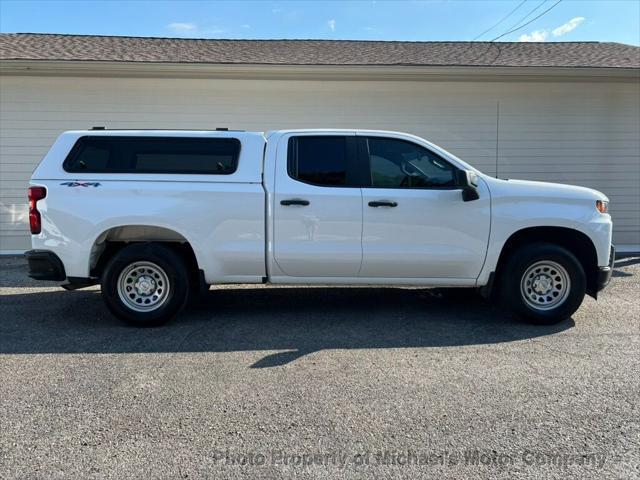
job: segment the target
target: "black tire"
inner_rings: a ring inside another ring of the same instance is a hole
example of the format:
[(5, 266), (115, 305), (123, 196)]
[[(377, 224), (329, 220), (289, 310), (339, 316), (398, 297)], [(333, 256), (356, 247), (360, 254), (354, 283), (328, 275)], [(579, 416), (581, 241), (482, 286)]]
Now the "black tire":
[(501, 285), (500, 292), (502, 301), (515, 313), (533, 324), (548, 325), (560, 322), (570, 317), (580, 306), (584, 298), (586, 287), (586, 277), (582, 265), (571, 252), (560, 246), (548, 243), (536, 243), (521, 247), (508, 258), (501, 274)]
[[(174, 318), (185, 307), (189, 294), (189, 276), (184, 260), (175, 252), (164, 245), (152, 243), (142, 243), (129, 245), (116, 253), (106, 265), (101, 278), (102, 296), (109, 310), (118, 318), (132, 325), (139, 327), (159, 326)], [(131, 290), (137, 285), (146, 289), (142, 293), (138, 290)], [(137, 278), (143, 283), (126, 283)], [(119, 291), (121, 276), (123, 282)], [(124, 300), (119, 292), (123, 293)]]

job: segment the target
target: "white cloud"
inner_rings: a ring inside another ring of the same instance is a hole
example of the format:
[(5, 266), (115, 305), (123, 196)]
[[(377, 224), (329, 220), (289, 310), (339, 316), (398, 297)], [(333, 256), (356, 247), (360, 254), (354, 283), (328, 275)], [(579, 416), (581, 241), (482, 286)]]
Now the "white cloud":
[(557, 37), (561, 36), (570, 32), (579, 26), (586, 18), (579, 16), (572, 19), (568, 22), (556, 28), (552, 31), (553, 37)]
[(245, 29), (249, 29), (252, 27), (248, 24), (243, 24), (242, 23), (241, 28)]
[(198, 30), (197, 26), (193, 23), (187, 23), (175, 22), (167, 25), (167, 28), (175, 33), (182, 34), (194, 33)]
[(548, 35), (548, 31), (544, 30), (537, 30), (529, 34), (524, 34), (519, 37), (519, 42), (544, 42)]
[(327, 24), (331, 30), (331, 31), (335, 31), (336, 27), (336, 20), (334, 19), (330, 19), (327, 23)]
[(572, 31), (580, 25), (586, 18), (580, 16), (572, 19), (566, 23), (554, 29), (550, 32), (547, 29), (534, 31), (529, 34), (524, 34), (519, 37), (519, 42), (545, 42), (550, 33), (555, 37), (559, 37)]

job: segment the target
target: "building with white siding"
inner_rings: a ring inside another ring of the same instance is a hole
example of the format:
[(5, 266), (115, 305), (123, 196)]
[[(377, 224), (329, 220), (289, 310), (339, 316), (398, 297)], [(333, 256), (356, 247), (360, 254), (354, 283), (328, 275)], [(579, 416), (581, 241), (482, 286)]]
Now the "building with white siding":
[(0, 36), (0, 253), (18, 253), (30, 248), (26, 200), (26, 182), (38, 162), (61, 131), (94, 127), (212, 129), (218, 127), (252, 130), (299, 128), (356, 128), (398, 130), (419, 135), (443, 147), (490, 175), (576, 184), (598, 189), (610, 197), (617, 249), (640, 251), (640, 47), (619, 44), (587, 42), (547, 43), (296, 41), (234, 41), (22, 34), (4, 34)]

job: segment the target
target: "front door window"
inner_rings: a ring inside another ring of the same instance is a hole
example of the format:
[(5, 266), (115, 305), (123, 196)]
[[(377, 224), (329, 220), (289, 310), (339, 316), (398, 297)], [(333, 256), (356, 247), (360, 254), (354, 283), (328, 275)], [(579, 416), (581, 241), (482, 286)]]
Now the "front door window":
[(444, 160), (418, 145), (401, 140), (386, 138), (373, 138), (366, 138), (366, 147), (371, 170), (371, 185), (376, 188), (451, 188), (455, 186), (454, 178), (454, 167)]

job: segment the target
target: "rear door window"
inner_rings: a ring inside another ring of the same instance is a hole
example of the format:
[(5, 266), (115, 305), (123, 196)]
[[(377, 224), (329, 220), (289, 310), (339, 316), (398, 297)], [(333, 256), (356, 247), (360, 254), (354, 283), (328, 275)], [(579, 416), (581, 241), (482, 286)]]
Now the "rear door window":
[(64, 163), (64, 168), (67, 172), (80, 173), (133, 173), (227, 175), (236, 172), (240, 148), (239, 139), (229, 138), (144, 137), (118, 136), (86, 136), (79, 139)]
[(290, 138), (288, 148), (288, 172), (290, 177), (305, 183), (321, 186), (334, 187), (359, 186), (355, 173), (353, 164), (356, 159), (356, 148), (355, 137), (339, 136), (298, 136)]

